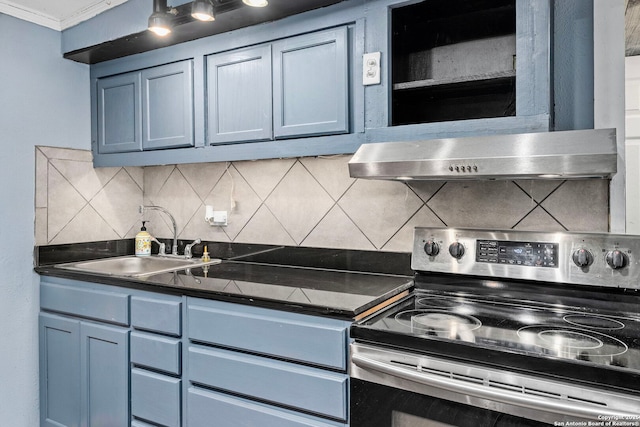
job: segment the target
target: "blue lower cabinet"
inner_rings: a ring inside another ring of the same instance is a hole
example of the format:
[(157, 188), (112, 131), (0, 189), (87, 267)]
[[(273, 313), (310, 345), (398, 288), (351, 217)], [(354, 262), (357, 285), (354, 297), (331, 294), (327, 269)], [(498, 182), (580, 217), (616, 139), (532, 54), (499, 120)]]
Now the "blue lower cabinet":
[(80, 360), (79, 341), (80, 321), (49, 314), (41, 314), (39, 318), (40, 352), (40, 423), (42, 427), (80, 426), (80, 372), (78, 368)]
[(346, 374), (338, 373), (277, 360), (219, 349), (193, 346), (189, 348), (188, 355), (189, 378), (192, 383), (196, 383), (282, 405), (307, 412), (342, 420), (347, 420), (347, 404), (348, 378)]
[(189, 427), (281, 427), (346, 427), (346, 424), (322, 419), (263, 404), (245, 399), (195, 387), (190, 387), (187, 393), (187, 411), (186, 420)]
[(129, 351), (128, 330), (124, 328), (87, 322), (51, 314), (42, 313), (40, 317), (40, 354), (41, 426), (71, 427), (76, 426), (92, 426), (97, 427), (126, 426), (129, 422), (129, 380), (128, 365)]
[(81, 417), (83, 426), (102, 427), (109, 427), (129, 424), (129, 374), (128, 370), (129, 348), (128, 329), (105, 325), (80, 322), (80, 349), (81, 397)]
[(158, 425), (166, 427), (179, 427), (181, 423), (181, 379), (171, 377), (140, 369), (134, 368), (131, 372), (131, 403), (132, 415), (136, 418), (154, 423), (154, 425)]

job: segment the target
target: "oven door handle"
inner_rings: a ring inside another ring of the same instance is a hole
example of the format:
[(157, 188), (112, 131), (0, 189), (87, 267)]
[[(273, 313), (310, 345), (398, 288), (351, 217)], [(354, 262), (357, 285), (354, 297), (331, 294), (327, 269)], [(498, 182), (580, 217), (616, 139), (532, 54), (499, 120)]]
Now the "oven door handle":
[(417, 383), (453, 392), (531, 409), (590, 419), (603, 420), (603, 416), (637, 420), (638, 413), (632, 413), (616, 411), (612, 411), (605, 407), (582, 404), (565, 400), (554, 400), (532, 395), (500, 389), (494, 389), (476, 384), (468, 384), (457, 379), (446, 378), (420, 371), (414, 371), (392, 365), (357, 354), (352, 354), (351, 359), (354, 364), (364, 369), (372, 369), (382, 373), (401, 378)]

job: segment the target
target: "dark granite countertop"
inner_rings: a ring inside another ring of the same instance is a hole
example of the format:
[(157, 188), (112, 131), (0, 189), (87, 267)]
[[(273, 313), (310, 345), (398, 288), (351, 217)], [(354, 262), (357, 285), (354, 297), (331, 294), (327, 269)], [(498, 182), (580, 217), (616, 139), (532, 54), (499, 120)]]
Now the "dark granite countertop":
[(224, 259), (220, 264), (136, 278), (104, 275), (58, 268), (57, 264), (61, 263), (131, 254), (128, 242), (110, 243), (100, 242), (96, 245), (89, 244), (48, 246), (36, 248), (36, 272), (42, 275), (72, 279), (158, 292), (214, 299), (311, 314), (319, 314), (334, 317), (354, 319), (371, 309), (397, 297), (413, 286), (413, 279), (409, 264), (409, 254), (274, 246), (207, 243), (212, 258)]

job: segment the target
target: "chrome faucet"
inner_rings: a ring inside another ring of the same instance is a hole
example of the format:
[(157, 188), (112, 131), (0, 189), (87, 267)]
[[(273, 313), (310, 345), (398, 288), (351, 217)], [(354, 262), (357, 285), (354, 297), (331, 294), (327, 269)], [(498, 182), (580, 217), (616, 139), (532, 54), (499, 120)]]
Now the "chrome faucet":
[(201, 243), (201, 239), (199, 238), (195, 240), (191, 243), (186, 245), (185, 244), (184, 253), (185, 258), (192, 258), (192, 247), (197, 244)]
[(139, 213), (143, 213), (145, 209), (148, 210), (155, 210), (163, 212), (170, 218), (173, 226), (173, 239), (171, 255), (178, 255), (177, 233), (177, 229), (176, 222), (173, 216), (164, 208), (159, 206), (151, 205), (146, 206), (141, 204), (139, 207)]

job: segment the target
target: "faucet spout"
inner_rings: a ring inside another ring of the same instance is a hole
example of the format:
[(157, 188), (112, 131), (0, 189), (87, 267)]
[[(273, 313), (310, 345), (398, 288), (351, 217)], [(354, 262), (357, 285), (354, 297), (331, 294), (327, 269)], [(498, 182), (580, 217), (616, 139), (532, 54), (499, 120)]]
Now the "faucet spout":
[(164, 208), (160, 206), (150, 205), (140, 205), (139, 210), (140, 213), (143, 213), (145, 209), (148, 210), (155, 210), (160, 211), (166, 214), (170, 219), (172, 223), (173, 229), (173, 236), (172, 249), (171, 251), (172, 255), (178, 255), (177, 232), (177, 227), (176, 222), (174, 218), (169, 211)]

